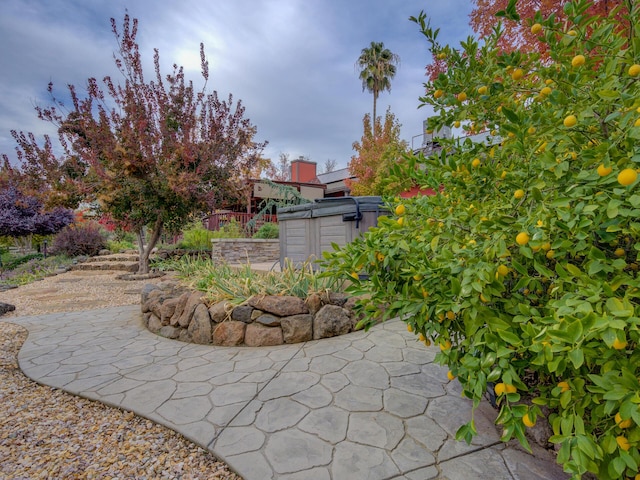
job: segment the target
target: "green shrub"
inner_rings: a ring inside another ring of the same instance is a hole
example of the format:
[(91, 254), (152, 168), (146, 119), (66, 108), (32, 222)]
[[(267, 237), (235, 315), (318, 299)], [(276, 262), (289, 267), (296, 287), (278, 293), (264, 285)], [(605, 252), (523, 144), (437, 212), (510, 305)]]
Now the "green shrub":
[[(589, 471), (601, 479), (634, 478), (640, 463), (640, 199), (637, 171), (640, 161), (640, 66), (640, 29), (640, 11), (637, 4), (623, 25), (616, 18), (616, 8), (606, 17), (592, 17), (585, 13), (591, 2), (581, 0), (566, 3), (567, 23), (537, 15), (534, 21), (543, 27), (539, 39), (549, 45), (550, 56), (543, 61), (537, 53), (502, 53), (498, 45), (499, 31), (486, 39), (483, 46), (470, 37), (459, 50), (440, 45), (423, 15), (415, 19), (435, 55), (444, 55), (448, 69), (426, 87), (423, 103), (439, 113), (429, 121), (429, 129), (460, 125), (467, 133), (488, 132), (486, 141), (440, 139), (441, 152), (409, 158), (395, 167), (393, 174), (441, 192), (437, 195), (392, 202), (393, 216), (381, 218), (377, 228), (327, 258), (328, 274), (353, 279), (352, 293), (371, 295), (371, 300), (360, 304), (367, 325), (379, 310), (387, 318), (402, 317), (423, 342), (439, 344), (436, 361), (446, 364), (476, 408), (490, 384), (495, 385), (504, 442), (514, 437), (528, 447), (525, 431), (550, 409), (551, 442), (559, 446), (557, 461), (577, 479)], [(473, 420), (459, 429), (457, 438), (470, 441), (475, 432)]]
[(183, 237), (179, 244), (180, 248), (196, 250), (207, 250), (211, 248), (211, 239), (214, 238), (213, 232), (205, 228), (200, 221), (196, 221), (189, 224), (183, 231)]
[(113, 253), (119, 253), (128, 250), (136, 249), (136, 246), (132, 242), (125, 240), (108, 240), (107, 243), (107, 248)]
[(279, 238), (279, 228), (278, 224), (274, 223), (264, 223), (253, 236), (253, 238), (260, 239), (275, 239)]
[(246, 234), (242, 228), (241, 224), (234, 219), (232, 219), (224, 225), (217, 231), (213, 231), (212, 234), (213, 234), (212, 238), (218, 238), (222, 239), (229, 238), (229, 239), (236, 238), (245, 238)]

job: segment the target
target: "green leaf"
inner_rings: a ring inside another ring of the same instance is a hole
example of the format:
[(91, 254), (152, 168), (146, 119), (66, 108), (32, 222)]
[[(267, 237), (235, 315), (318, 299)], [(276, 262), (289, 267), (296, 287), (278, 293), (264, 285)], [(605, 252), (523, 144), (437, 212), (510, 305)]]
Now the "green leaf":
[(579, 348), (574, 350), (570, 351), (568, 355), (570, 360), (576, 369), (580, 368), (584, 362), (584, 355), (582, 349), (579, 349)]

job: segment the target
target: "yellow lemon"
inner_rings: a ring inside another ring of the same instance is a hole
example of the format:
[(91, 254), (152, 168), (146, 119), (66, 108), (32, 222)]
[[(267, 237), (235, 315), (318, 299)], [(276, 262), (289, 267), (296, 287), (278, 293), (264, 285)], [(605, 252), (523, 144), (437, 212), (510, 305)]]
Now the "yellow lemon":
[(410, 333), (414, 332), (413, 331), (413, 327), (409, 324), (407, 324), (407, 331)]
[(616, 257), (622, 257), (626, 255), (626, 251), (622, 248), (617, 248), (614, 253)]
[(628, 168), (621, 171), (618, 175), (617, 179), (619, 184), (624, 186), (628, 186), (632, 184), (636, 181), (638, 174), (634, 169)]
[(452, 320), (456, 319), (455, 318), (455, 313), (452, 311), (448, 311), (446, 314), (447, 319)]
[(524, 72), (523, 69), (519, 68), (513, 71), (512, 75), (511, 75), (513, 80), (516, 81), (520, 80), (524, 76)]
[[(634, 126), (636, 127), (640, 127), (640, 118), (639, 118), (634, 122)], [(640, 108), (639, 106), (639, 110), (640, 112)]]
[(615, 423), (617, 424), (619, 428), (624, 429), (628, 428), (632, 425), (632, 421), (631, 419), (623, 420), (620, 414), (621, 413), (616, 413), (615, 418)]
[(459, 121), (455, 121), (454, 123), (454, 127), (457, 128), (459, 128), (461, 124), (461, 122)]
[(421, 332), (419, 335), (419, 339), (422, 343), (423, 342), (427, 339), (426, 338)]
[(574, 127), (577, 123), (577, 117), (574, 115), (569, 115), (564, 119), (563, 123), (565, 127), (569, 128)]
[(440, 53), (437, 55), (437, 59), (441, 59), (441, 60), (445, 58), (446, 58), (446, 53), (442, 52), (444, 53)]
[(627, 346), (627, 341), (625, 340), (621, 340), (617, 338), (613, 341), (612, 347), (617, 350), (622, 350), (626, 348)]
[(571, 63), (573, 67), (577, 67), (581, 66), (585, 64), (586, 60), (585, 56), (580, 54), (581, 55), (577, 55), (572, 59)]
[(598, 175), (602, 177), (610, 174), (612, 170), (612, 168), (610, 167), (605, 167), (602, 163), (597, 169), (597, 171)]
[(528, 412), (523, 416), (522, 421), (523, 419), (523, 424), (527, 427), (532, 427), (535, 425), (536, 421), (533, 417), (532, 419), (529, 412)]
[(509, 271), (509, 268), (505, 265), (499, 265), (497, 269), (497, 273), (501, 276), (505, 276), (508, 275)]
[(379, 252), (376, 255), (377, 260), (380, 262), (381, 262), (385, 259), (385, 255)]
[(543, 28), (541, 24), (537, 23), (536, 23), (532, 25), (531, 29), (531, 33), (533, 34), (537, 34), (541, 32)]
[(569, 391), (570, 389), (568, 382), (564, 381), (562, 381), (558, 383), (557, 386), (561, 388), (561, 392)]
[(630, 448), (630, 444), (628, 440), (625, 436), (620, 435), (616, 437), (616, 442), (620, 448), (620, 449), (624, 451), (628, 451)]
[(476, 158), (472, 161), (472, 167), (476, 168), (480, 166), (481, 162), (480, 159)]
[(395, 207), (395, 214), (399, 216), (405, 215), (404, 214), (406, 210), (404, 205), (400, 204)]
[(499, 396), (504, 394), (507, 393), (514, 393), (518, 390), (517, 389), (516, 387), (510, 384), (504, 383), (499, 383), (495, 385), (494, 389), (495, 393)]
[(444, 93), (441, 89), (437, 89), (434, 93), (434, 98), (438, 99), (444, 95)]
[(447, 341), (443, 342), (442, 341), (439, 345), (441, 351), (445, 351), (451, 348), (451, 343), (448, 339)]
[(633, 77), (640, 75), (640, 65), (636, 64), (634, 64), (629, 67), (628, 74)]
[(553, 259), (555, 255), (555, 251), (553, 250), (548, 250), (546, 254), (546, 258), (549, 259)]
[(404, 217), (399, 217), (397, 220), (398, 225), (402, 226), (404, 223)]
[(450, 371), (448, 371), (447, 374), (447, 378), (451, 381), (455, 379), (457, 377)]
[(464, 92), (462, 92), (457, 95), (457, 100), (460, 102), (464, 102), (467, 98), (467, 94)]
[(517, 244), (522, 246), (526, 245), (529, 241), (530, 240), (530, 236), (525, 232), (520, 232), (516, 237), (516, 242)]
[(551, 245), (550, 242), (545, 242), (545, 243), (541, 245), (542, 250), (544, 250), (546, 252), (550, 250), (551, 249)]
[(546, 86), (542, 88), (540, 92), (541, 95), (546, 96), (550, 95), (552, 93), (552, 89), (550, 87)]
[(514, 192), (514, 196), (516, 199), (520, 199), (524, 197), (525, 195), (525, 194), (524, 190), (520, 189), (519, 189)]
[(554, 83), (555, 82), (551, 79), (546, 79), (545, 82), (546, 85), (550, 85)]
[(533, 127), (529, 127), (527, 131), (530, 134), (534, 134), (536, 132), (536, 128), (532, 126)]
[(570, 36), (575, 36), (577, 35), (577, 31), (573, 30), (571, 30), (566, 33)]
[(504, 171), (502, 172), (500, 177), (502, 178), (500, 179), (505, 179), (507, 175), (507, 171), (506, 170), (502, 170)]
[(349, 275), (353, 278), (357, 280), (359, 279), (359, 276), (357, 272), (353, 272)]
[(487, 94), (488, 90), (487, 86), (482, 86), (477, 89), (479, 90), (477, 90), (480, 95), (484, 95)]

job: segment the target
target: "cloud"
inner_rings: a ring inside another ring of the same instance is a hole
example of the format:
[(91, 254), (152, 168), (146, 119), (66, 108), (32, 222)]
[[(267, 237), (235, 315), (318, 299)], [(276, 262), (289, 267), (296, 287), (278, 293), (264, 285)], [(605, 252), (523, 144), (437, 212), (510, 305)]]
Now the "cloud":
[[(188, 77), (201, 86), (199, 44), (204, 43), (210, 67), (209, 89), (216, 89), (222, 98), (231, 93), (245, 105), (247, 117), (258, 127), (258, 139), (270, 141), (265, 155), (275, 159), (281, 151), (293, 156), (306, 155), (321, 165), (328, 159), (335, 159), (340, 167), (345, 167), (352, 154), (352, 143), (362, 136), (362, 117), (372, 109), (372, 95), (363, 91), (354, 66), (361, 50), (372, 41), (382, 41), (402, 59), (390, 93), (384, 91), (379, 98), (378, 111), (382, 114), (389, 105), (402, 125), (402, 137), (410, 142), (412, 136), (421, 133), (423, 118), (430, 112), (417, 109), (425, 80), (424, 68), (429, 59), (426, 42), (408, 17), (426, 9), (434, 27), (441, 27), (441, 39), (446, 42), (457, 42), (469, 34), (468, 15), (471, 7), (468, 0), (442, 2), (375, 0), (283, 0), (276, 2), (245, 0), (222, 2), (139, 0), (129, 7), (129, 14), (140, 19), (139, 41), (145, 64), (151, 66), (153, 48), (159, 48), (163, 71), (168, 73), (173, 63), (184, 65)], [(46, 85), (51, 79), (62, 91), (67, 83), (83, 84), (88, 76), (100, 77), (114, 72), (112, 56), (116, 43), (110, 31), (109, 18), (114, 17), (120, 25), (126, 7), (124, 0), (87, 2), (82, 0), (4, 0), (0, 5), (0, 29), (4, 45), (0, 52), (0, 152), (12, 153), (14, 145), (8, 133), (11, 128), (40, 133), (50, 129), (35, 117), (32, 104), (47, 101)]]

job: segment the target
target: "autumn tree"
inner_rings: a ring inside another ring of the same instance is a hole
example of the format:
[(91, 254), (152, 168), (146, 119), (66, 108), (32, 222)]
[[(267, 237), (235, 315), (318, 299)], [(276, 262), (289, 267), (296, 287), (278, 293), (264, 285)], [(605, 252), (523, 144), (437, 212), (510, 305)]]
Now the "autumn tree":
[[(567, 15), (565, 11), (565, 6), (570, 0), (519, 0), (515, 3), (508, 0), (473, 0), (475, 6), (470, 15), (470, 24), (476, 34), (482, 37), (490, 36), (496, 27), (496, 12), (504, 21), (504, 31), (500, 38), (498, 47), (507, 53), (517, 50), (529, 52), (549, 52), (548, 43), (544, 42), (536, 30), (530, 30), (537, 11), (543, 17), (549, 17), (553, 15), (558, 22), (562, 23), (567, 21)], [(617, 0), (592, 0), (587, 14), (591, 16), (607, 16), (614, 7), (623, 6), (618, 13), (619, 20), (629, 13), (623, 3)], [(510, 2), (514, 4), (515, 11), (522, 21), (510, 21), (507, 14)]]
[(401, 126), (391, 111), (387, 109), (384, 124), (378, 119), (372, 129), (370, 114), (366, 114), (363, 119), (363, 135), (361, 141), (353, 143), (353, 148), (357, 153), (352, 158), (349, 164), (349, 173), (357, 178), (345, 180), (353, 195), (380, 195), (390, 193), (395, 193), (392, 185), (388, 183), (386, 173), (391, 166), (401, 159), (403, 154), (408, 152), (408, 145), (406, 141), (400, 140), (400, 130)]
[[(112, 18), (111, 26), (119, 47), (114, 56), (116, 66), (122, 76), (120, 84), (108, 75), (103, 79), (103, 89), (96, 78), (89, 78), (82, 90), (69, 85), (72, 108), (68, 109), (54, 98), (53, 106), (37, 109), (39, 117), (58, 126), (60, 141), (68, 158), (80, 166), (85, 166), (88, 176), (83, 185), (97, 200), (102, 211), (107, 213), (122, 226), (126, 226), (137, 233), (140, 256), (138, 274), (148, 273), (149, 256), (165, 228), (176, 229), (188, 221), (191, 214), (211, 210), (238, 193), (233, 181), (237, 172), (249, 170), (259, 159), (264, 144), (254, 142), (256, 129), (244, 115), (244, 108), (240, 101), (234, 103), (231, 95), (224, 101), (216, 92), (206, 93), (206, 86), (209, 73), (202, 43), (200, 47), (203, 87), (199, 91), (185, 78), (183, 68), (174, 65), (171, 74), (161, 74), (159, 52), (154, 50), (154, 76), (149, 82), (145, 77), (137, 39), (138, 21), (125, 15), (121, 32)], [(26, 159), (37, 163), (38, 152), (33, 137), (25, 136), (26, 142), (18, 142)], [(146, 240), (144, 233), (147, 226), (149, 231)], [(53, 97), (53, 87), (50, 83), (49, 90)]]
[[(549, 53), (548, 43), (537, 28), (531, 28), (536, 22), (536, 12), (540, 12), (538, 18), (553, 16), (560, 24), (567, 21), (565, 7), (571, 0), (473, 0), (474, 7), (470, 15), (470, 25), (476, 34), (481, 38), (491, 36), (497, 29), (502, 30), (497, 48), (506, 53), (517, 51), (530, 53), (535, 52), (541, 53), (544, 59)], [(628, 14), (628, 10), (624, 2), (613, 0), (593, 0), (590, 4), (587, 14), (591, 16), (606, 16), (616, 7), (620, 7), (615, 16), (619, 22), (617, 26), (622, 29), (630, 29), (631, 25), (625, 19)], [(431, 62), (426, 68), (427, 74), (431, 80), (435, 80), (438, 75), (446, 70), (453, 60), (449, 57), (454, 54), (454, 50), (436, 44)], [(578, 32), (573, 33), (584, 36), (587, 32)], [(519, 21), (511, 20), (517, 16)]]
[(391, 91), (391, 81), (395, 76), (400, 57), (385, 47), (383, 42), (371, 42), (369, 47), (362, 49), (361, 53), (356, 63), (356, 68), (360, 69), (359, 77), (362, 82), (363, 91), (366, 90), (373, 94), (373, 121), (377, 121), (377, 114), (376, 110), (378, 97), (381, 91)]

